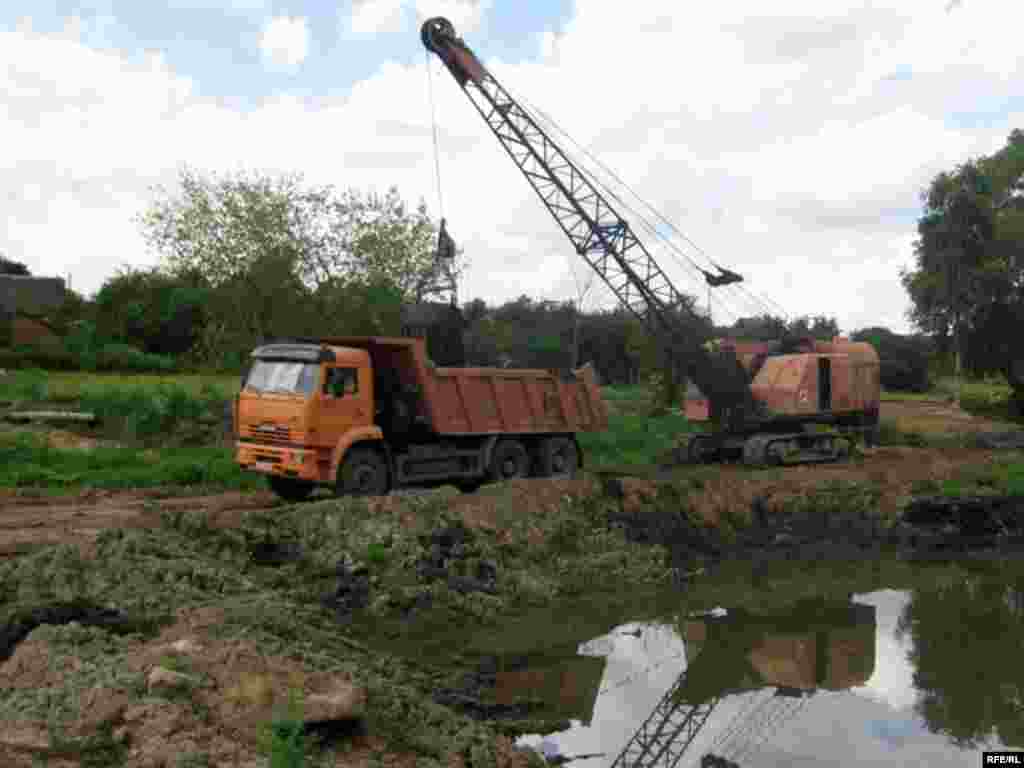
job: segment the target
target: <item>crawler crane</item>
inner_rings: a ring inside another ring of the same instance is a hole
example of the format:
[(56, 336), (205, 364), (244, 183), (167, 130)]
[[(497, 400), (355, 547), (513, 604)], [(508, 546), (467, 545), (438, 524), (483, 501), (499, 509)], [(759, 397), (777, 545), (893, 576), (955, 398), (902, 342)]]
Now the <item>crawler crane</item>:
[[(765, 345), (759, 350), (729, 341), (711, 345), (697, 317), (630, 226), (599, 189), (599, 185), (552, 140), (528, 110), (512, 97), (457, 34), (449, 20), (436, 16), (422, 24), (421, 39), (426, 48), (439, 57), (575, 248), (627, 309), (641, 320), (647, 330), (707, 399), (709, 418), (716, 428), (691, 438), (682, 459), (693, 462), (739, 459), (752, 464), (827, 461), (843, 458), (849, 445), (843, 434), (873, 429), (878, 423), (879, 359), (872, 346), (835, 337), (830, 343), (805, 339)], [(704, 273), (709, 285), (738, 281), (740, 276), (722, 268), (719, 275)], [(832, 430), (815, 429), (814, 425), (830, 425)]]

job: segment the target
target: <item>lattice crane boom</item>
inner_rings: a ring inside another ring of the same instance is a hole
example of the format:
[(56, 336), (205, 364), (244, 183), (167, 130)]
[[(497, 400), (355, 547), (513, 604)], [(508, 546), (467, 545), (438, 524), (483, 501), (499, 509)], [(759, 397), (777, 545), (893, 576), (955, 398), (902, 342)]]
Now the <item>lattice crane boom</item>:
[[(458, 36), (449, 20), (437, 17), (426, 20), (421, 29), (421, 40), (428, 50), (437, 54), (576, 249), (628, 310), (641, 320), (655, 338), (677, 361), (686, 360), (686, 372), (708, 398), (713, 415), (728, 424), (748, 424), (754, 422), (761, 411), (750, 389), (749, 376), (733, 356), (712, 354), (702, 346), (707, 339), (697, 329), (701, 322), (625, 220), (589, 178), (488, 71)], [(684, 323), (677, 314), (690, 315)]]

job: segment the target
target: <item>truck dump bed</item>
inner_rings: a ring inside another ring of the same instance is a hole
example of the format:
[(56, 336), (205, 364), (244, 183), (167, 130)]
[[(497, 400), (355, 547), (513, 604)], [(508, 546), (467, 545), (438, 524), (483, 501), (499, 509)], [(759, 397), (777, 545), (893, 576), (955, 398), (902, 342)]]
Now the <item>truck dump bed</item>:
[(563, 376), (547, 370), (483, 368), (438, 368), (428, 362), (424, 342), (415, 338), (359, 337), (332, 337), (317, 340), (322, 344), (359, 348), (368, 350), (375, 373), (376, 396), (382, 399), (398, 389), (416, 392), (418, 415), (428, 423), (434, 432), (443, 435), (462, 435), (508, 433), (543, 433), (599, 431), (607, 428), (607, 411), (592, 369), (586, 366)]

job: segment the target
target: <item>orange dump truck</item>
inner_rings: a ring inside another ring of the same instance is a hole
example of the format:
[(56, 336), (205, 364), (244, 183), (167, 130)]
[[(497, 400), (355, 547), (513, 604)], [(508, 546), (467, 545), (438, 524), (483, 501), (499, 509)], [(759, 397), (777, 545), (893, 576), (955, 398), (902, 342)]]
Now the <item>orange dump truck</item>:
[(583, 464), (575, 433), (607, 428), (607, 411), (590, 366), (559, 374), (551, 371), (483, 368), (436, 368), (428, 360), (422, 338), (337, 337), (270, 344), (255, 349), (234, 406), (236, 461), (244, 469), (265, 474), (274, 492), (291, 501), (304, 499), (318, 486), (331, 486), (341, 495), (382, 495), (392, 488), (450, 482), (468, 491), (484, 482), (531, 476), (571, 475)]

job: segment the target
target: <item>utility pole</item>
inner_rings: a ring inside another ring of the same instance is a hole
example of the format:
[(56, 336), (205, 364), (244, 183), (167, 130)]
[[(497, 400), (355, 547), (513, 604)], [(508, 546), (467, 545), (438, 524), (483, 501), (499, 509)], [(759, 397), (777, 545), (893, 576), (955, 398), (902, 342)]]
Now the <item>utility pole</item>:
[(955, 406), (958, 410), (961, 406), (962, 382), (961, 339), (961, 330), (958, 283), (959, 279), (960, 265), (958, 261), (954, 268), (953, 291), (954, 342), (955, 388)]
[(570, 369), (575, 370), (578, 366), (578, 342), (579, 320), (579, 305), (574, 299), (571, 303), (573, 314), (572, 348), (571, 354)]

